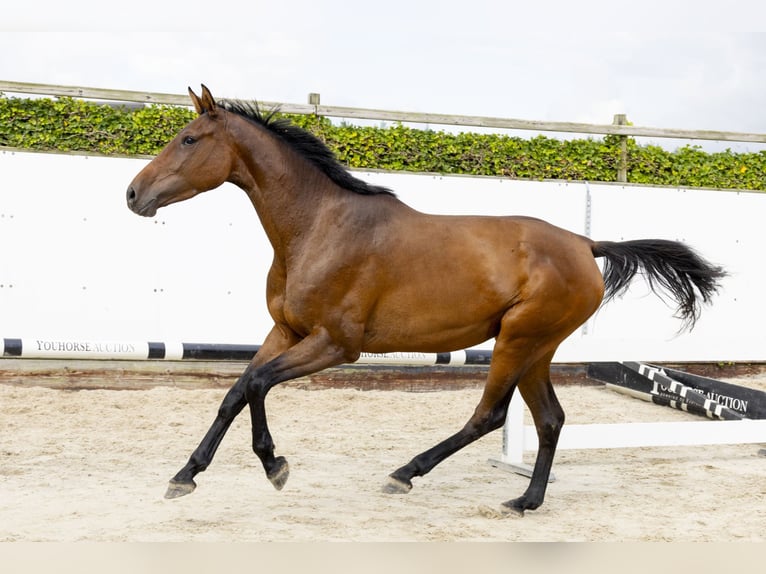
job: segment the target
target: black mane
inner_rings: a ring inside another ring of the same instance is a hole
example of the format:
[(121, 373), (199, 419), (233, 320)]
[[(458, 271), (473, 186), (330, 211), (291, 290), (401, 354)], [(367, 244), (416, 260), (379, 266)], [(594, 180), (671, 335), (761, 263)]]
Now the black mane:
[(353, 176), (346, 167), (339, 162), (332, 151), (316, 136), (286, 119), (277, 117), (278, 109), (272, 110), (264, 114), (260, 110), (256, 101), (230, 100), (221, 100), (216, 103), (219, 107), (244, 117), (263, 127), (284, 141), (319, 169), (340, 187), (359, 194), (368, 195), (384, 194), (395, 195), (390, 189), (380, 186), (372, 185)]

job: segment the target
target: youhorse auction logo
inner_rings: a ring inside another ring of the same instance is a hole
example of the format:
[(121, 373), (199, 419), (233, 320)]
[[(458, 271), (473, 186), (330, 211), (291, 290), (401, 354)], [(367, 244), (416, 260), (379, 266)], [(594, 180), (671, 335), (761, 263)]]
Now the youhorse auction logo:
[(117, 342), (104, 342), (88, 341), (66, 340), (35, 340), (36, 347), (38, 352), (64, 353), (90, 353), (99, 354), (108, 353), (112, 354), (129, 353), (135, 353), (137, 350), (135, 344), (131, 343)]

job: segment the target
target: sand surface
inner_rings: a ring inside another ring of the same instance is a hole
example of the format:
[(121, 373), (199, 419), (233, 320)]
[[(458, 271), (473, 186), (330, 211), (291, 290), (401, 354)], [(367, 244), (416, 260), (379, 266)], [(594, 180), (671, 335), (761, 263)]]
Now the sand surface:
[[(678, 447), (559, 451), (553, 468), (557, 480), (549, 486), (545, 505), (521, 518), (490, 519), (480, 511), (522, 494), (527, 478), (491, 467), (487, 460), (501, 455), (502, 435), (498, 430), (446, 460), (405, 495), (387, 495), (380, 491), (387, 474), (461, 427), (479, 399), (479, 389), (430, 392), (274, 389), (266, 402), (278, 455), (287, 456), (292, 471), (286, 487), (278, 493), (267, 480), (250, 448), (249, 419), (246, 413), (235, 421), (210, 468), (198, 476), (196, 492), (178, 500), (163, 499), (167, 480), (182, 466), (211, 423), (224, 392), (220, 389), (72, 390), (0, 384), (0, 541), (663, 541), (765, 541), (766, 532), (766, 457), (757, 455), (760, 445)], [(698, 417), (621, 395), (601, 386), (566, 385), (556, 389), (570, 423), (665, 421), (701, 421)], [(753, 378), (736, 382), (766, 391), (766, 380)]]

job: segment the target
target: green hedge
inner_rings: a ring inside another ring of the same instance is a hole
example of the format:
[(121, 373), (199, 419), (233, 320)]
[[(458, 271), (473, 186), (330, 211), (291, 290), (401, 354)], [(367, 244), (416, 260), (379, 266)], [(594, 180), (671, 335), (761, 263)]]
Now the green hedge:
[[(562, 140), (541, 136), (526, 139), (499, 134), (455, 133), (415, 129), (398, 124), (386, 128), (334, 125), (329, 119), (312, 116), (291, 116), (292, 121), (314, 132), (333, 149), (341, 161), (353, 168), (396, 170), (525, 178), (600, 181), (615, 181), (619, 154), (619, 137)], [(37, 150), (73, 151), (111, 155), (156, 155), (185, 124), (193, 119), (194, 113), (183, 107), (151, 106), (134, 109), (108, 106), (71, 98), (51, 99), (8, 98), (0, 94), (0, 146)], [(631, 137), (628, 141), (628, 182), (674, 186), (766, 190), (766, 153), (705, 152), (697, 146), (685, 146), (671, 152), (657, 146), (639, 145)]]
[(132, 110), (128, 108), (116, 108), (76, 99), (64, 98), (56, 100), (46, 99), (25, 99), (0, 97), (0, 145), (35, 150), (75, 151), (111, 155), (155, 155), (185, 125), (194, 118), (194, 114), (185, 108), (166, 106), (151, 106)]

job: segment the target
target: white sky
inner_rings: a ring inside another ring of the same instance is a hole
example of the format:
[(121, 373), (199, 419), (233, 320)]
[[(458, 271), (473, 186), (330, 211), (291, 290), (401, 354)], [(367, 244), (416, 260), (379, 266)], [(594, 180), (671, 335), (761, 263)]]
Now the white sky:
[(205, 82), (215, 95), (305, 104), (308, 92), (319, 92), (325, 105), (532, 119), (610, 123), (614, 113), (626, 113), (634, 125), (766, 133), (766, 3), (762, 0), (677, 1), (533, 0), (408, 1), (274, 0), (187, 1), (135, 0), (115, 4), (98, 0), (29, 0), (5, 4), (0, 17), (0, 79), (7, 80), (177, 93)]

